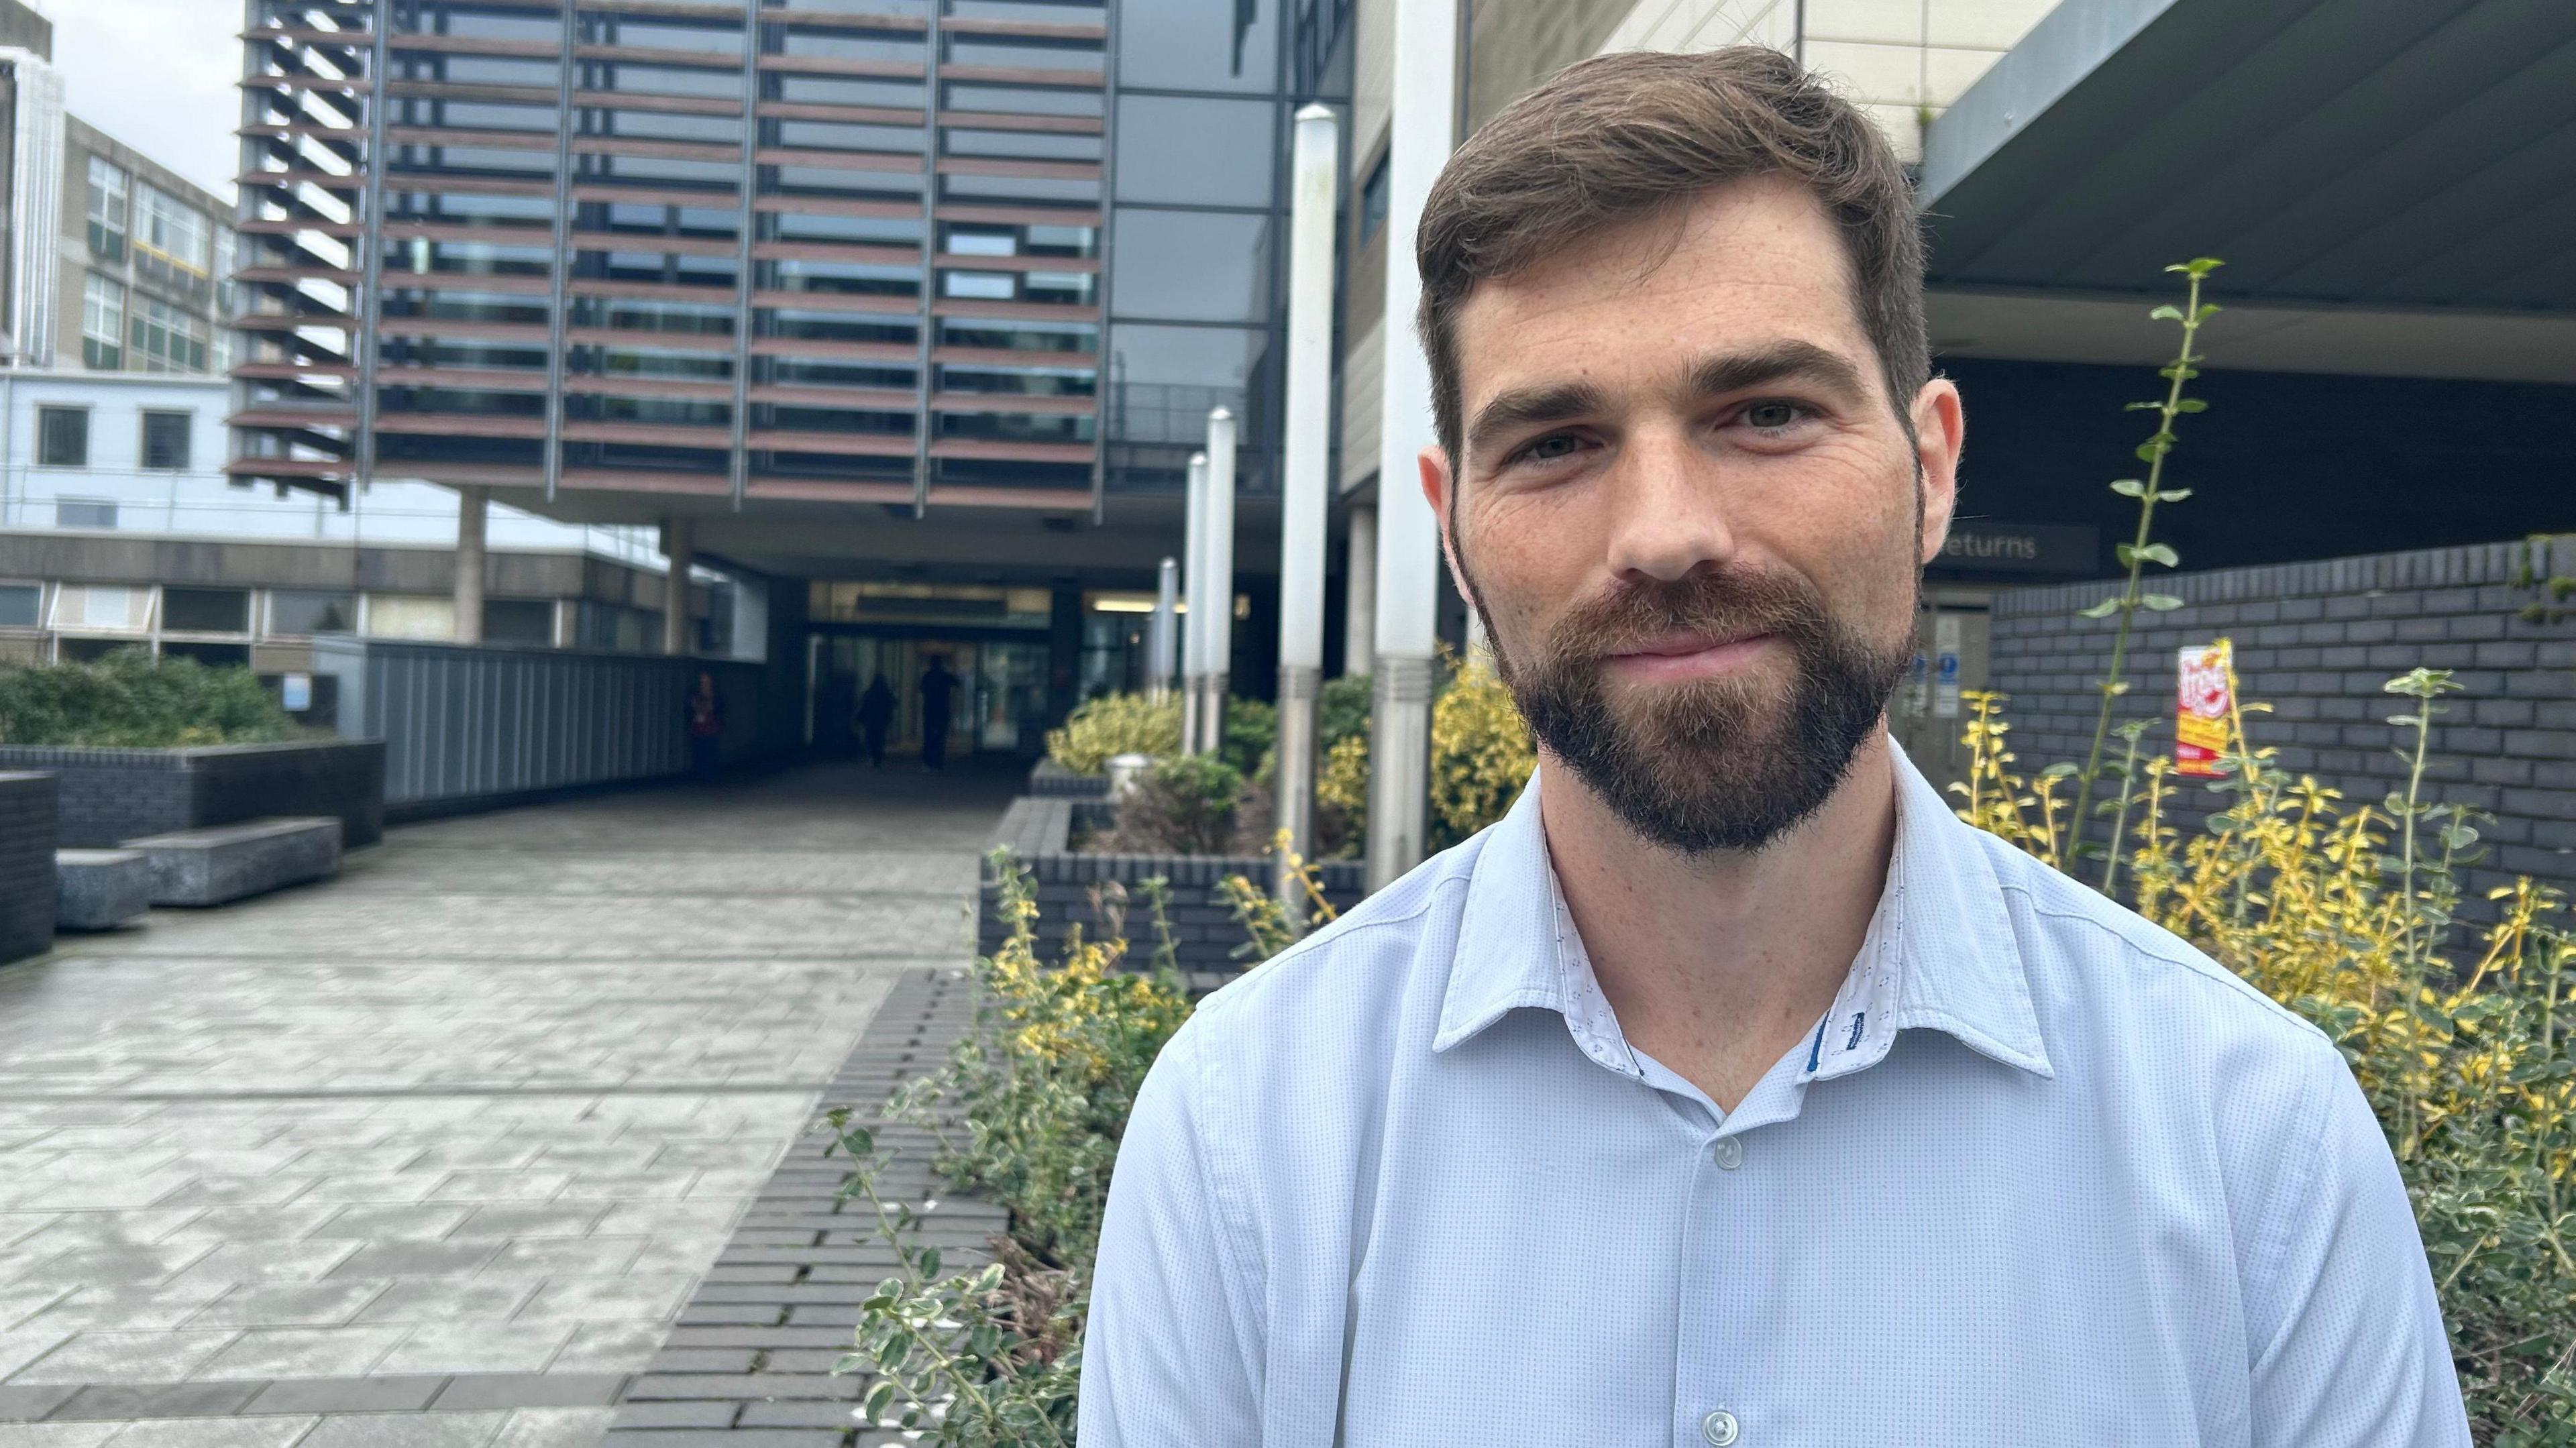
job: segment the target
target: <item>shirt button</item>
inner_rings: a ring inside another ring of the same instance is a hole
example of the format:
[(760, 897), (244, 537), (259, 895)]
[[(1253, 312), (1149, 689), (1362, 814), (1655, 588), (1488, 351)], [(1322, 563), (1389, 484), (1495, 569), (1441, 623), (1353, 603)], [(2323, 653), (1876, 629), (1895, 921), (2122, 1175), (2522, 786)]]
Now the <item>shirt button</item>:
[(1726, 1410), (1720, 1409), (1708, 1413), (1701, 1423), (1704, 1439), (1715, 1448), (1725, 1448), (1737, 1442), (1739, 1435), (1739, 1426), (1736, 1417)]
[(1723, 1137), (1713, 1145), (1712, 1154), (1716, 1165), (1723, 1170), (1733, 1171), (1741, 1165), (1744, 1153), (1740, 1137)]

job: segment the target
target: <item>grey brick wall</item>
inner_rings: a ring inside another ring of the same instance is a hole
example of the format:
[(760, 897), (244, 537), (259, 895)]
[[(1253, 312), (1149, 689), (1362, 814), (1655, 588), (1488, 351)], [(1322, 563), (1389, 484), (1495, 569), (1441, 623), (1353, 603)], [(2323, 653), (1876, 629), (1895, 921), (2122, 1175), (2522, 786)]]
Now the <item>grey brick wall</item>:
[(342, 819), (346, 845), (369, 844), (381, 839), (384, 817), (384, 758), (382, 742), (325, 740), (287, 744), (156, 750), (0, 746), (0, 769), (42, 770), (60, 777), (59, 846), (66, 848), (110, 848), (132, 838), (275, 815), (335, 815)]
[[(2498, 817), (2484, 829), (2488, 852), (2465, 881), (2472, 901), (2519, 874), (2576, 890), (2576, 620), (2528, 621), (2519, 615), (2538, 595), (2516, 582), (2537, 561), (2546, 573), (2576, 574), (2576, 541), (2561, 540), (2547, 559), (2523, 543), (2470, 546), (2168, 576), (2153, 586), (2187, 600), (2181, 610), (2139, 616), (2119, 718), (2153, 717), (2153, 747), (2169, 753), (2178, 649), (2226, 635), (2234, 640), (2241, 698), (2273, 708), (2247, 720), (2255, 745), (2277, 748), (2279, 765), (2342, 790), (2349, 801), (2376, 802), (2404, 784), (2405, 766), (2391, 752), (2402, 732), (2384, 722), (2411, 702), (2382, 692), (2383, 681), (2419, 666), (2452, 669), (2464, 690), (2452, 696), (2432, 742), (2431, 799), (2469, 805)], [(2096, 583), (2020, 590), (1997, 597), (1993, 622), (1990, 686), (2007, 693), (2015, 768), (2029, 773), (2060, 759), (2081, 761), (2089, 744), (2115, 624), (2075, 615), (2116, 588)]]
[(53, 937), (56, 898), (54, 868), (57, 781), (50, 774), (0, 773), (0, 963), (49, 950)]
[[(1248, 939), (1218, 887), (1226, 877), (1241, 874), (1259, 882), (1268, 880), (1273, 867), (1268, 857), (1074, 853), (1064, 847), (1077, 811), (1106, 810), (1103, 804), (1033, 797), (1014, 802), (997, 833), (997, 843), (1008, 844), (1033, 877), (1040, 914), (1038, 928), (1041, 958), (1052, 959), (1077, 923), (1087, 939), (1101, 938), (1107, 885), (1123, 885), (1128, 901), (1125, 925), (1136, 964), (1148, 960), (1155, 936), (1138, 890), (1147, 879), (1163, 877), (1172, 891), (1169, 912), (1181, 970), (1198, 977), (1239, 972), (1251, 962), (1234, 954)], [(1331, 861), (1318, 864), (1326, 896), (1338, 910), (1347, 910), (1365, 896), (1365, 865), (1354, 861)], [(988, 869), (979, 893), (978, 951), (989, 955), (1000, 946), (1005, 931), (997, 913), (998, 888)]]

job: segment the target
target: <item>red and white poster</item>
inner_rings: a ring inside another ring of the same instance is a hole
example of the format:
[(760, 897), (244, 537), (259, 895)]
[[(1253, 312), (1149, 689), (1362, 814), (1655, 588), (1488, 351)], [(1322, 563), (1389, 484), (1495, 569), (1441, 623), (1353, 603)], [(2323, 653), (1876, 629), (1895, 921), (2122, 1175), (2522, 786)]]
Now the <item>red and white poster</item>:
[(2229, 720), (2234, 707), (2231, 641), (2224, 639), (2205, 645), (2180, 649), (2176, 723), (2176, 770), (2184, 776), (2215, 777), (2222, 773), (2221, 761), (2229, 743)]

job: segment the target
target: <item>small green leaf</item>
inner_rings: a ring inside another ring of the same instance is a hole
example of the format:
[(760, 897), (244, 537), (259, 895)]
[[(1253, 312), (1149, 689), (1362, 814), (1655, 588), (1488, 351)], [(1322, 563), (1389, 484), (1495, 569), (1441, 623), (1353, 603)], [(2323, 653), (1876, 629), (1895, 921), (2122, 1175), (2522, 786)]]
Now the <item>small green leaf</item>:
[(2177, 567), (2179, 562), (2178, 555), (2169, 544), (2156, 543), (2138, 551), (2140, 556), (2168, 567)]
[(920, 1256), (919, 1270), (924, 1277), (935, 1278), (939, 1275), (942, 1258), (939, 1249), (934, 1246), (924, 1250)]
[(2185, 398), (2177, 401), (2175, 408), (2178, 413), (2199, 413), (2205, 411), (2208, 403), (2203, 399), (2193, 398)]
[(2192, 489), (2161, 489), (2157, 494), (2157, 500), (2163, 502), (2172, 502), (2187, 499), (2192, 495)]
[(2139, 479), (2120, 479), (2110, 483), (2110, 489), (2118, 495), (2135, 498), (2143, 498), (2145, 491), (2145, 484)]
[(2153, 320), (2169, 320), (2178, 322), (2183, 320), (2183, 315), (2179, 308), (2171, 304), (2163, 304), (2152, 309), (2149, 316)]
[(2160, 612), (2176, 610), (2185, 606), (2185, 600), (2178, 596), (2150, 593), (2141, 597), (2141, 604), (2148, 609)]
[(2118, 597), (2105, 599), (2094, 605), (2079, 611), (2079, 617), (2095, 619), (2107, 617), (2120, 609), (2121, 601)]
[(2161, 401), (2133, 401), (2124, 405), (2124, 411), (2146, 411), (2161, 410), (2165, 404)]

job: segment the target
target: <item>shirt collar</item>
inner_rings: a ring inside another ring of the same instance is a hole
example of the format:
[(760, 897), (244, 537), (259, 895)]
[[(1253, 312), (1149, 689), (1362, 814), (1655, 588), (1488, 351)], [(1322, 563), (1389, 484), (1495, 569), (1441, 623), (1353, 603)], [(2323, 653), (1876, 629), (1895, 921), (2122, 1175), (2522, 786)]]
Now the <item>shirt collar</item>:
[[(1937, 1028), (1991, 1059), (2046, 1077), (2051, 1075), (2022, 959), (1984, 843), (1891, 741), (1897, 788), (1897, 827), (1886, 884), (1863, 951), (1807, 1052), (1802, 1076), (1827, 1077), (1873, 1064), (1908, 1027)], [(1538, 778), (1535, 774), (1517, 802), (1487, 835), (1474, 865), (1433, 1050), (1440, 1053), (1480, 1033), (1511, 1009), (1542, 1006), (1563, 1016), (1577, 1045), (1601, 1066), (1636, 1078), (1644, 1074), (1594, 979), (1587, 955), (1560, 898), (1540, 816)]]

